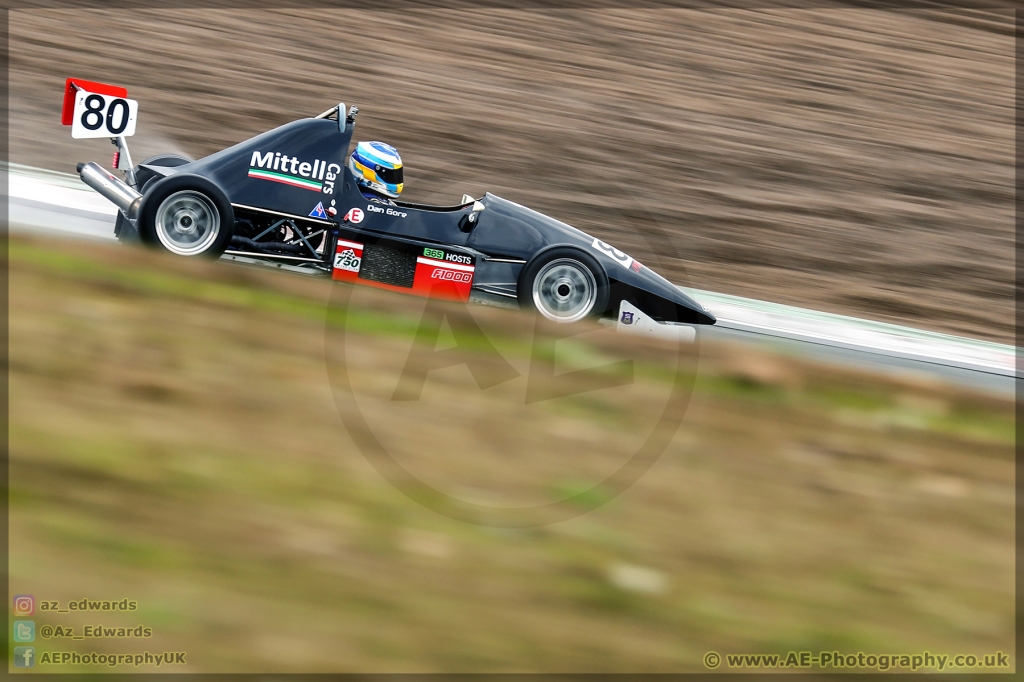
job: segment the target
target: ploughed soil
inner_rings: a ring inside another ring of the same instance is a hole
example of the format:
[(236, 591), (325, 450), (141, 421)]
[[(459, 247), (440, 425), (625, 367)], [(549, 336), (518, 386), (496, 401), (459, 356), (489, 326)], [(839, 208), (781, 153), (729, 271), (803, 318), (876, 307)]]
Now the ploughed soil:
[(134, 155), (178, 150), (199, 157), (295, 118), (317, 114), (340, 100), (360, 106), (357, 138), (387, 140), (404, 154), (408, 199), (439, 203), (487, 190), (541, 210), (619, 246), (675, 280), (695, 287), (1006, 342), (1013, 338), (1014, 49), (1011, 14), (997, 11), (900, 12), (836, 6), (817, 9), (712, 10), (603, 8), (551, 11), (481, 8), (360, 11), (350, 9), (22, 10), (11, 12), (11, 160), (69, 172), (79, 160), (108, 158), (107, 141), (74, 141), (58, 124), (63, 81), (68, 75), (121, 84), (142, 104)]

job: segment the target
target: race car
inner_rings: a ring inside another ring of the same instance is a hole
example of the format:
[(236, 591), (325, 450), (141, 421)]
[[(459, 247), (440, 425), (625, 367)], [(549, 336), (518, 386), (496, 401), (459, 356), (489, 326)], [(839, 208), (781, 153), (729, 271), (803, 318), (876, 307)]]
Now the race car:
[(571, 322), (598, 317), (620, 326), (657, 331), (671, 325), (710, 325), (717, 320), (707, 309), (634, 258), (595, 237), (541, 213), (489, 193), (477, 199), (465, 194), (459, 203), (445, 207), (393, 200), (389, 206), (364, 199), (346, 162), (359, 109), (340, 103), (312, 118), (296, 120), (195, 161), (166, 153), (133, 166), (125, 138), (134, 131), (137, 106), (120, 87), (68, 78), (62, 119), (76, 137), (109, 136), (118, 149), (113, 166), (125, 172), (123, 181), (94, 162), (77, 165), (81, 179), (120, 209), (114, 230), (121, 241), (138, 241), (180, 256), (222, 258), (269, 264), (356, 284), (425, 296), (505, 305), (535, 311), (554, 322)]

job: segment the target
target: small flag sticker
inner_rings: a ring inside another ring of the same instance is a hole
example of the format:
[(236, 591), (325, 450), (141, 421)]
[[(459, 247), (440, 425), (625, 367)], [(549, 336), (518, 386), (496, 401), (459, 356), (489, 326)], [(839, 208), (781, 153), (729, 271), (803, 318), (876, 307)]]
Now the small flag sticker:
[(309, 215), (309, 217), (313, 217), (322, 219), (326, 219), (328, 217), (323, 207), (322, 202), (319, 202)]

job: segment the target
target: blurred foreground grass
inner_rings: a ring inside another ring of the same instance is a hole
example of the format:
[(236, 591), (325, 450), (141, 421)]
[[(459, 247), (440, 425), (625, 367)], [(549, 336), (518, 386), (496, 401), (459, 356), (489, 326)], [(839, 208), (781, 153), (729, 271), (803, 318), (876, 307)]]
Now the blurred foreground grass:
[[(16, 237), (10, 244), (10, 590), (40, 599), (134, 598), (137, 614), (36, 616), (37, 624), (152, 626), (151, 640), (39, 641), (37, 651), (187, 651), (189, 671), (702, 671), (702, 654), (830, 649), (873, 652), (987, 653), (1013, 650), (1013, 402), (918, 379), (879, 376), (811, 364), (754, 347), (702, 344), (693, 395), (681, 427), (651, 470), (620, 496), (572, 520), (515, 531), (456, 521), (425, 509), (394, 489), (362, 458), (338, 416), (325, 363), (325, 324), (338, 325), (330, 282), (221, 264), (197, 263), (114, 246)], [(392, 447), (410, 455), (409, 466), (441, 488), (499, 504), (543, 504), (589, 491), (576, 502), (589, 507), (607, 501), (593, 484), (619, 465), (613, 451), (648, 421), (669, 357), (641, 344), (632, 385), (543, 403), (531, 413), (521, 404), (522, 379), (480, 392), (474, 401), (452, 402), (470, 379), (465, 367), (431, 373), (420, 401), (389, 414), (387, 369), (418, 325), (417, 299), (361, 289), (348, 308), (346, 346), (352, 384), (366, 390), (362, 408), (368, 422), (393, 416)], [(472, 309), (518, 371), (523, 318), (506, 310)], [(562, 345), (584, 366), (615, 356), (625, 341), (589, 334)]]

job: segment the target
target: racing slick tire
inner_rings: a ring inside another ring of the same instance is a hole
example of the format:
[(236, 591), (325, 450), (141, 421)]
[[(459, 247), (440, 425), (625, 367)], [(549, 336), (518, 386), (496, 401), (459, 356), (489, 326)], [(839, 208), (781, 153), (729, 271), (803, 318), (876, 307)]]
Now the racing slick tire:
[[(161, 177), (153, 172), (141, 167), (145, 165), (153, 165), (163, 167), (177, 167), (189, 163), (193, 160), (186, 157), (174, 154), (161, 154), (148, 158), (134, 168), (138, 192), (145, 194), (146, 187)], [(136, 243), (140, 241), (138, 232), (132, 224), (126, 220), (122, 214), (118, 211), (115, 222), (114, 235), (123, 243)]]
[(225, 194), (216, 184), (201, 176), (190, 174), (168, 176), (152, 183), (145, 195), (140, 209), (138, 222), (139, 234), (143, 243), (166, 250), (177, 255), (189, 257), (198, 256), (217, 258), (225, 251), (233, 235), (235, 223), (233, 209)]
[(546, 318), (558, 323), (568, 323), (599, 316), (605, 312), (609, 298), (609, 283), (606, 273), (596, 259), (580, 249), (569, 247), (555, 247), (536, 254), (526, 265), (520, 275), (517, 290), (517, 296), (522, 309), (536, 311)]

